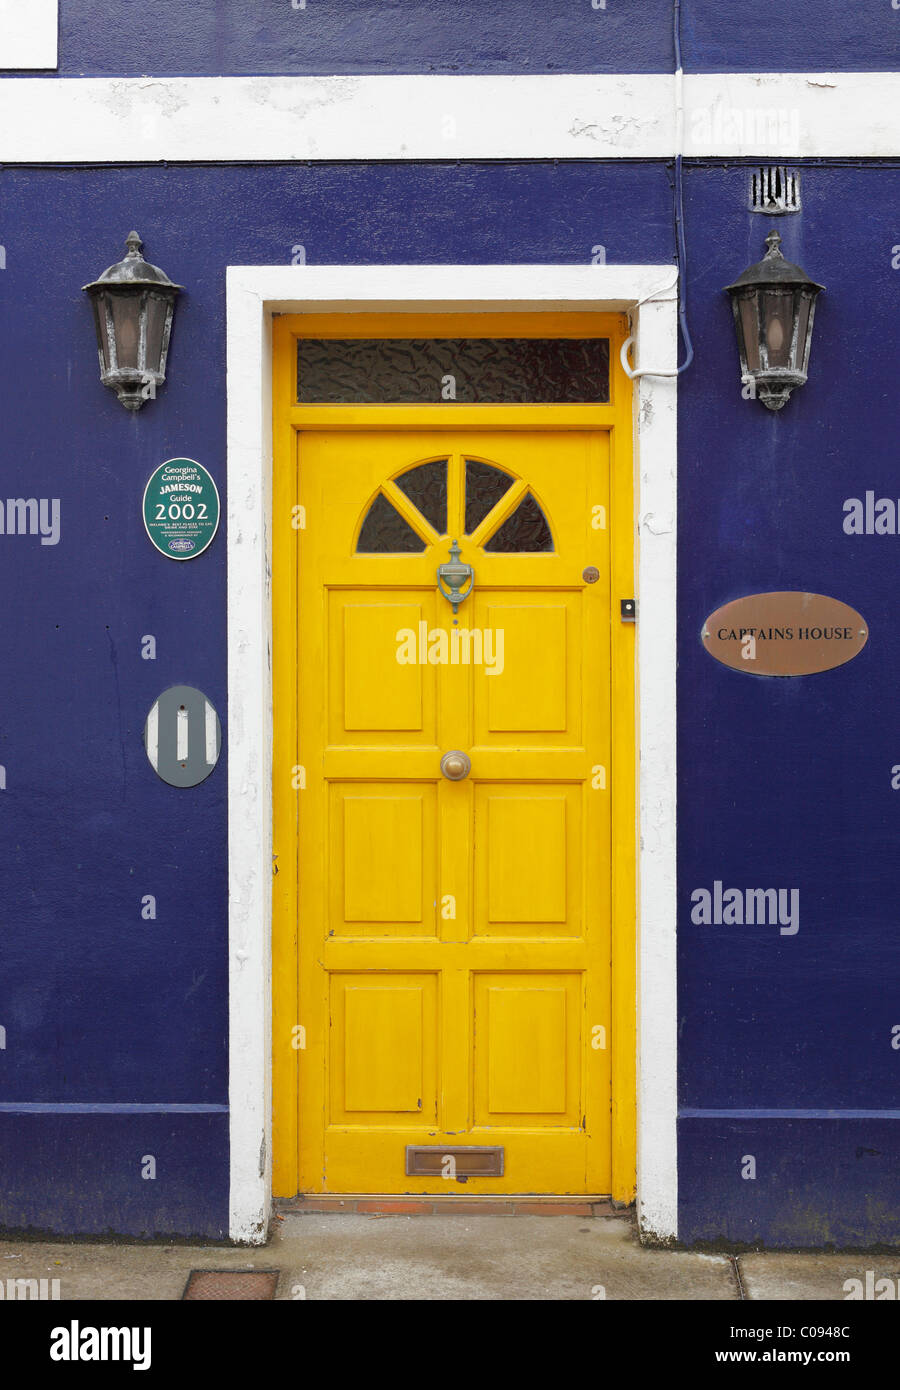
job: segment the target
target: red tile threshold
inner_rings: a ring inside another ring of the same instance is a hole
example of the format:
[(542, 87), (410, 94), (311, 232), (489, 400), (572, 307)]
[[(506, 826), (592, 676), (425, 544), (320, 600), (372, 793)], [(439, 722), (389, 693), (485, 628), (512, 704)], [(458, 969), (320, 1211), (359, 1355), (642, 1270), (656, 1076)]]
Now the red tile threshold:
[(301, 1196), (291, 1199), (275, 1199), (275, 1214), (362, 1214), (376, 1216), (407, 1215), (465, 1215), (520, 1216), (525, 1215), (595, 1217), (613, 1217), (626, 1215), (626, 1209), (613, 1205), (609, 1197), (563, 1198), (523, 1196), (506, 1198), (441, 1196), (353, 1195), (342, 1196)]

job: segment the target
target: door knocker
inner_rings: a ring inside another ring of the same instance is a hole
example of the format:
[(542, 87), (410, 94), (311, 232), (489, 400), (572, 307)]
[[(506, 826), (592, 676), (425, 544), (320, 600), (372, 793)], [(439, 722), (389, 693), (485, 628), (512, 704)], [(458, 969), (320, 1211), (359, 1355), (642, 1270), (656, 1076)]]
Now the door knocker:
[[(451, 603), (455, 617), (459, 606), (472, 591), (474, 580), (474, 570), (472, 566), (460, 560), (461, 551), (455, 538), (450, 549), (450, 561), (440, 565), (436, 570), (439, 592)], [(463, 587), (467, 579), (468, 585)]]

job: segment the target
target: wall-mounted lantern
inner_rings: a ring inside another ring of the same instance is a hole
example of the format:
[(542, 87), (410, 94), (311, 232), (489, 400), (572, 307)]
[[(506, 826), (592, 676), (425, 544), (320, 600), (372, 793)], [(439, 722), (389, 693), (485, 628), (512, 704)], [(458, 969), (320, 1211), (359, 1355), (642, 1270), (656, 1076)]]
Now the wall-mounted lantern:
[(733, 284), (726, 287), (731, 297), (741, 362), (742, 380), (769, 410), (782, 410), (794, 388), (806, 383), (812, 335), (816, 298), (824, 287), (813, 282), (800, 267), (786, 260), (780, 250), (781, 236), (774, 229), (766, 239), (768, 250), (763, 259), (742, 273)]
[(133, 230), (126, 239), (128, 253), (124, 259), (110, 267), (94, 282), (83, 287), (92, 300), (103, 384), (116, 391), (120, 402), (131, 411), (138, 411), (146, 400), (155, 397), (158, 387), (163, 385), (176, 296), (183, 287), (173, 283), (162, 270), (144, 260), (141, 254), (142, 240)]

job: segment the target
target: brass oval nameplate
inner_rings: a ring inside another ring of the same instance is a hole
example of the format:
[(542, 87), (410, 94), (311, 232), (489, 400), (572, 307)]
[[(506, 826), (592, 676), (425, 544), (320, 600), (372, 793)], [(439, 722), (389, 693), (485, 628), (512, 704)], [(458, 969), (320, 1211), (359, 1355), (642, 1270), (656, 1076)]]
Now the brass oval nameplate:
[(706, 651), (721, 663), (733, 669), (758, 675), (779, 676), (798, 676), (829, 670), (849, 661), (861, 651), (868, 638), (868, 626), (858, 612), (843, 602), (823, 595), (793, 591), (749, 595), (726, 604), (713, 612), (704, 623), (701, 635)]

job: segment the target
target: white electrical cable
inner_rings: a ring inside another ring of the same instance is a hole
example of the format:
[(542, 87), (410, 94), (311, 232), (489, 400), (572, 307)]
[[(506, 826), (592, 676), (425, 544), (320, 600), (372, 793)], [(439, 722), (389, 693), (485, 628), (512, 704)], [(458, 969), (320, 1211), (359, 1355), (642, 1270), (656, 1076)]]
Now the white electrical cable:
[[(679, 228), (683, 228), (683, 209), (678, 206), (680, 183), (680, 161), (683, 154), (684, 109), (683, 90), (683, 66), (681, 60), (680, 29), (680, 0), (674, 0), (674, 36), (676, 56), (676, 63), (674, 88), (675, 102), (676, 203)], [(627, 355), (636, 335), (632, 334), (623, 344), (620, 351), (620, 362), (625, 373), (632, 380), (648, 375), (666, 378), (676, 378), (691, 362), (694, 353), (688, 342), (689, 353), (685, 363), (673, 370), (661, 370), (639, 367), (636, 362), (634, 370), (629, 366)], [(676, 269), (675, 278), (671, 284), (660, 289), (670, 290), (678, 284), (680, 270)], [(639, 307), (661, 291), (653, 291), (633, 307)], [(683, 332), (687, 335), (686, 324), (681, 314)]]
[[(674, 377), (678, 375), (680, 369), (670, 370), (657, 370), (646, 368), (639, 368), (636, 363), (634, 370), (630, 367), (627, 358), (628, 352), (631, 346), (635, 341), (636, 335), (632, 334), (625, 340), (620, 350), (620, 361), (623, 369), (628, 377), (633, 380), (648, 375), (664, 377)], [(678, 283), (679, 273), (676, 268), (675, 278), (668, 284), (658, 287), (638, 301), (633, 307), (637, 310), (641, 305), (662, 296), (676, 287)]]

